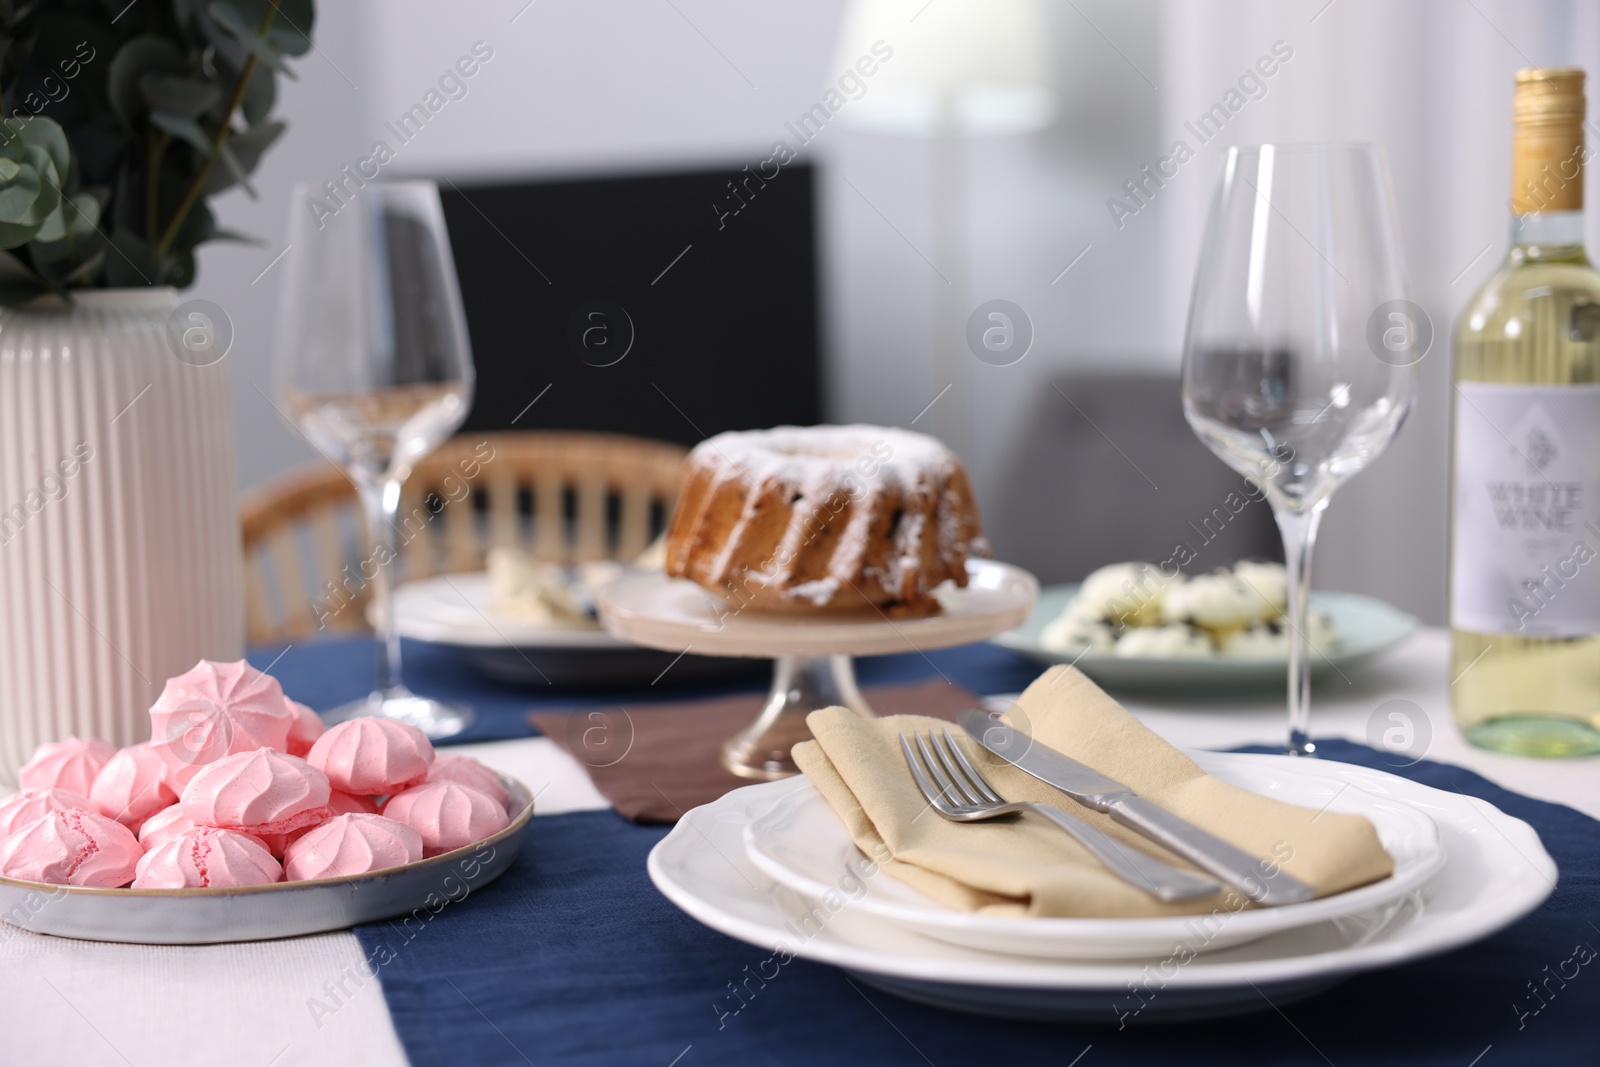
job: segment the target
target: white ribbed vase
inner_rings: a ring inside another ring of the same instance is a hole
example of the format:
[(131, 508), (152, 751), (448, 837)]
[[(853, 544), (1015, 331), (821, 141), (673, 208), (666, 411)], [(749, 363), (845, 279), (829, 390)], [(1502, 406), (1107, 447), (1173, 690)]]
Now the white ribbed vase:
[(12, 782), (38, 743), (71, 735), (101, 737), (120, 747), (149, 737), (148, 708), (168, 679), (201, 659), (238, 660), (243, 642), (242, 571), (231, 389), (225, 360), (203, 367), (178, 359), (167, 339), (166, 320), (179, 301), (173, 289), (159, 288), (76, 293), (75, 304), (0, 310), (0, 781)]

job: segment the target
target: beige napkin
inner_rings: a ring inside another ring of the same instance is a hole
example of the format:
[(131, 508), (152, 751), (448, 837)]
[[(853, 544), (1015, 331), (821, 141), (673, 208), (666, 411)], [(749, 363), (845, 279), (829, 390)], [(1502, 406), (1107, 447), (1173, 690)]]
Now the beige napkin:
[[(812, 712), (807, 721), (816, 740), (796, 746), (793, 757), (844, 822), (857, 846), (887, 872), (952, 908), (993, 914), (1094, 917), (1128, 917), (1203, 913), (1246, 906), (1242, 896), (1231, 890), (1178, 904), (1163, 904), (1113, 875), (1064, 832), (1035, 814), (981, 824), (951, 824), (928, 807), (909, 773), (897, 739), (902, 730), (940, 730), (949, 724), (917, 715), (865, 719), (843, 707)], [(1240, 789), (1212, 777), (1137, 720), (1075, 668), (1058, 666), (1034, 681), (1004, 718), (1010, 725), (1130, 787), (1139, 794), (1264, 860), (1328, 895), (1382, 879), (1394, 866), (1367, 818), (1292, 805)], [(957, 727), (953, 732), (996, 791), (1008, 800), (1045, 802), (1063, 809), (1124, 842), (1183, 867), (1194, 868), (1155, 844), (984, 752)]]

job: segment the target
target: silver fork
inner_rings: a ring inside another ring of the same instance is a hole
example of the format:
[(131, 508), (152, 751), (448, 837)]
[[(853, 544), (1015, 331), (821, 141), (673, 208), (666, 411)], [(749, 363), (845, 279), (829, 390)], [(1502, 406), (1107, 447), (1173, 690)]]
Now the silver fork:
[[(1218, 882), (1205, 876), (1184, 871), (1129, 847), (1058, 808), (1031, 802), (1006, 802), (970, 763), (948, 728), (941, 736), (922, 732), (912, 735), (900, 733), (899, 740), (914, 780), (932, 808), (947, 820), (958, 822), (977, 822), (1029, 812), (1042, 816), (1069, 834), (1120, 878), (1166, 903), (1214, 894), (1222, 887)], [(915, 750), (910, 738), (915, 736)]]

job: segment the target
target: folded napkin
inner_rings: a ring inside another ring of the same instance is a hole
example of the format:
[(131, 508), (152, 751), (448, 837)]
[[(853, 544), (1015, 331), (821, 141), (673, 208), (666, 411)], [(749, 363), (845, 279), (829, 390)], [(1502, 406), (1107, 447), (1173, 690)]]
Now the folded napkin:
[[(901, 731), (940, 730), (949, 724), (919, 715), (864, 719), (841, 706), (814, 712), (807, 720), (816, 740), (795, 746), (794, 758), (848, 828), (857, 846), (889, 873), (951, 908), (992, 914), (1091, 917), (1134, 917), (1201, 913), (1247, 906), (1243, 896), (1227, 887), (1210, 897), (1166, 905), (1113, 875), (1066, 833), (1035, 814), (980, 824), (951, 824), (929, 808), (908, 771), (897, 737)], [(1142, 724), (1074, 667), (1055, 667), (1031, 684), (1004, 718), (1011, 726), (1125, 784), (1137, 793), (1307, 883), (1322, 897), (1387, 877), (1394, 867), (1367, 818), (1291, 805), (1232, 786), (1212, 777)], [(1036, 801), (1060, 807), (1130, 846), (1189, 869), (1195, 868), (1152, 842), (987, 753), (957, 728), (954, 732), (973, 763), (1001, 796), (1013, 801)]]

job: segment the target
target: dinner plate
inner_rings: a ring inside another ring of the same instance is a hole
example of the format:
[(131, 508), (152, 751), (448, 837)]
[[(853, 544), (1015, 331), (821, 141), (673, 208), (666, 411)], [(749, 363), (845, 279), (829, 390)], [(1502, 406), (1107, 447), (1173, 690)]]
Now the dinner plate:
[(0, 877), (0, 919), (33, 932), (97, 941), (173, 945), (249, 941), (307, 935), (403, 916), (402, 925), (426, 922), (445, 908), (461, 906), (471, 893), (499, 877), (516, 857), (533, 813), (533, 797), (523, 783), (502, 775), (502, 782), (520, 808), (508, 827), (483, 841), (410, 864), (360, 875), (242, 887), (163, 890), (57, 886)]
[[(1539, 906), (1555, 887), (1556, 868), (1531, 827), (1482, 801), (1365, 769), (1319, 760), (1322, 774), (1418, 807), (1435, 820), (1447, 859), (1433, 879), (1377, 918), (1344, 917), (1268, 936), (1243, 945), (1194, 956), (1193, 937), (1146, 961), (1052, 961), (992, 953), (940, 942), (849, 907), (812, 903), (771, 879), (751, 862), (743, 851), (743, 829), (804, 783), (795, 779), (744, 787), (689, 812), (650, 853), (647, 870), (658, 889), (683, 911), (715, 930), (757, 946), (779, 967), (795, 956), (842, 967), (867, 983), (905, 997), (953, 1009), (1013, 1017), (1123, 1025), (1258, 1011), (1312, 994), (1351, 975), (1438, 954), (1477, 941), (1507, 927)], [(1289, 756), (1253, 756), (1254, 760), (1288, 762)]]
[[(809, 781), (785, 794), (771, 809), (744, 829), (744, 845), (751, 861), (768, 876), (815, 903), (845, 884), (865, 886), (846, 906), (940, 940), (977, 949), (1054, 959), (1136, 959), (1158, 955), (1194, 933), (1195, 915), (1125, 919), (1004, 917), (964, 912), (942, 906), (909, 885), (891, 877), (858, 878), (853, 874), (870, 863), (851, 841), (847, 828)], [(1360, 814), (1371, 820), (1396, 865), (1391, 877), (1339, 894), (1294, 905), (1221, 912), (1217, 919), (1204, 919), (1211, 933), (1197, 951), (1213, 951), (1341, 916), (1377, 914), (1426, 883), (1444, 863), (1444, 852), (1435, 823), (1416, 806), (1314, 771), (1320, 762), (1266, 763), (1251, 755), (1190, 752), (1190, 756), (1209, 774), (1253, 792), (1312, 808)], [(1063, 808), (1075, 806), (1063, 796)]]
[[(1118, 657), (1107, 651), (1060, 651), (1044, 648), (1038, 641), (1045, 626), (1059, 616), (1080, 587), (1076, 584), (1051, 586), (1043, 590), (1027, 622), (995, 638), (993, 642), (1016, 651), (1042, 664), (1072, 663), (1100, 684), (1110, 687), (1154, 691), (1210, 689), (1239, 689), (1284, 685), (1286, 658), (1236, 659), (1218, 656), (1201, 659), (1142, 657)], [(1357, 665), (1399, 645), (1418, 628), (1420, 620), (1383, 601), (1358, 594), (1317, 591), (1312, 593), (1310, 607), (1330, 615), (1339, 635), (1338, 643), (1312, 652), (1312, 673), (1322, 674)]]
[(765, 665), (742, 660), (688, 654), (675, 661), (675, 654), (636, 645), (610, 635), (595, 623), (588, 625), (535, 622), (496, 611), (486, 572), (444, 574), (400, 584), (394, 591), (397, 630), (404, 637), (458, 648), (483, 674), (512, 683), (566, 686), (651, 684), (659, 678), (666, 684), (691, 684), (763, 672)]

